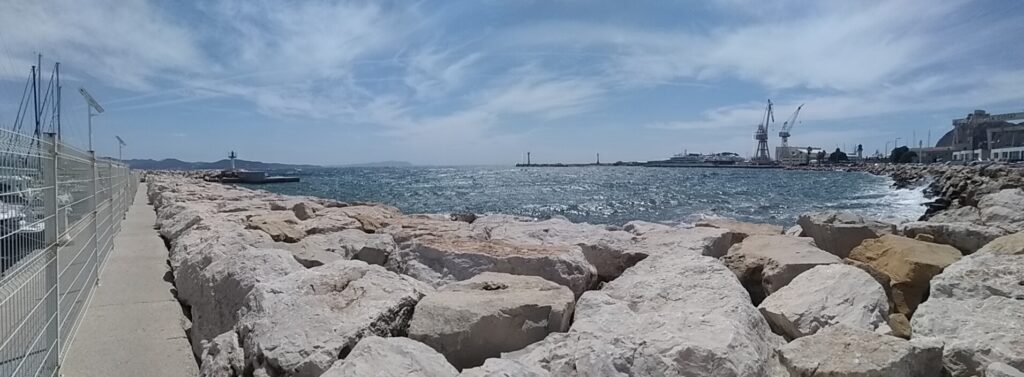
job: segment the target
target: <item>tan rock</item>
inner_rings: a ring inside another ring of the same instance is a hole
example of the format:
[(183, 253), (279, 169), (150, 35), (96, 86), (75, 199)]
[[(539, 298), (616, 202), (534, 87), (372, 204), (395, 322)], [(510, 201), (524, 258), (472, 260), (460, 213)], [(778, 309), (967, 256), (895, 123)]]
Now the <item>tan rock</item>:
[(256, 215), (249, 218), (247, 226), (251, 229), (256, 229), (267, 233), (274, 241), (292, 243), (298, 242), (305, 236), (305, 232), (301, 231), (297, 226), (299, 220), (292, 214), (287, 212), (287, 215), (270, 214), (262, 215)]
[(694, 224), (697, 227), (707, 227), (725, 229), (730, 231), (733, 237), (733, 242), (736, 243), (740, 242), (747, 237), (751, 235), (779, 235), (783, 233), (782, 226), (767, 224), (750, 223), (728, 218), (710, 218), (701, 220)]
[(912, 332), (909, 320), (905, 314), (899, 313), (894, 313), (889, 315), (889, 325), (892, 330), (891, 335), (906, 339), (910, 339)]
[(927, 295), (930, 279), (962, 256), (955, 247), (920, 241), (895, 235), (885, 235), (880, 238), (867, 240), (851, 252), (849, 259), (862, 262), (872, 268), (889, 276), (891, 289), (896, 312), (911, 316)]

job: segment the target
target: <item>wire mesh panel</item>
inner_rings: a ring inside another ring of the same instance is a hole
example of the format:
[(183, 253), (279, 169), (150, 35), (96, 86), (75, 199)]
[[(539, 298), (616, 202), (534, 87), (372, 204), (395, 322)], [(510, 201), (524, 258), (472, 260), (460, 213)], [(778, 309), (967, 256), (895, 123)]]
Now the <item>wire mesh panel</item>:
[(96, 285), (101, 267), (113, 245), (113, 237), (120, 228), (120, 222), (137, 189), (137, 178), (125, 165), (107, 160), (97, 161), (91, 152), (85, 152), (56, 141), (51, 134), (35, 137), (0, 129), (0, 376), (51, 376), (56, 374), (77, 329)]

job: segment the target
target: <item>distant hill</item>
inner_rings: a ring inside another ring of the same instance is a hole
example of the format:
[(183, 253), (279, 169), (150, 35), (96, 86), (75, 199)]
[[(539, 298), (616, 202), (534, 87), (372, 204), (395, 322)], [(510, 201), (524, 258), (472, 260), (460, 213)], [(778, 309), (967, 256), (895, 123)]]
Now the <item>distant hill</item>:
[(330, 167), (410, 167), (414, 166), (413, 164), (408, 162), (402, 161), (380, 161), (378, 162), (373, 162), (353, 164), (337, 165), (333, 165)]
[[(213, 169), (217, 170), (228, 169), (231, 167), (231, 162), (227, 159), (220, 160), (215, 162), (190, 162), (173, 159), (154, 160), (150, 159), (133, 159), (124, 161), (133, 169), (152, 170), (206, 170)], [(250, 170), (269, 170), (292, 169), (300, 169), (317, 168), (321, 166), (313, 165), (298, 165), (278, 163), (269, 163), (236, 159), (235, 164), (236, 168)]]

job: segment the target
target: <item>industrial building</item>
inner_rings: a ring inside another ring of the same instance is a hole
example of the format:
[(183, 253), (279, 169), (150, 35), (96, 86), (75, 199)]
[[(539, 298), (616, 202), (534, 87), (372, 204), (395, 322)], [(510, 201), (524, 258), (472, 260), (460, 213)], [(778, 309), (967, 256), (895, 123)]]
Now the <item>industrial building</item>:
[(924, 148), (919, 151), (925, 161), (950, 160), (957, 161), (973, 161), (977, 160), (998, 161), (1017, 161), (1024, 160), (1024, 112), (1000, 114), (989, 114), (983, 110), (976, 110), (964, 118), (952, 120), (953, 128), (942, 137), (933, 148)]
[(819, 152), (822, 152), (822, 148), (812, 147), (780, 146), (776, 148), (775, 155), (778, 162), (783, 165), (791, 166), (807, 164), (813, 160), (817, 160)]

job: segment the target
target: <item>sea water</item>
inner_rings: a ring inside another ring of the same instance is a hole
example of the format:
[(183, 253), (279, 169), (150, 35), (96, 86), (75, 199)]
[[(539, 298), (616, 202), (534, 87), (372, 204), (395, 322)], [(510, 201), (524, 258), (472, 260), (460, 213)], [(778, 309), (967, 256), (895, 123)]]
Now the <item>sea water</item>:
[(347, 201), (380, 202), (398, 207), (405, 213), (448, 213), (461, 212), (513, 214), (543, 219), (560, 215), (577, 222), (620, 225), (633, 219), (672, 224), (693, 222), (708, 216), (731, 217), (746, 221), (791, 225), (802, 212), (826, 210), (844, 210), (894, 222), (914, 220), (923, 214), (925, 199), (920, 190), (894, 190), (888, 178), (862, 173), (788, 170), (689, 168), (610, 167), (523, 168), (508, 167), (405, 167), (401, 168), (326, 168), (300, 172), (302, 182), (256, 186), (252, 187), (289, 195), (308, 195)]

